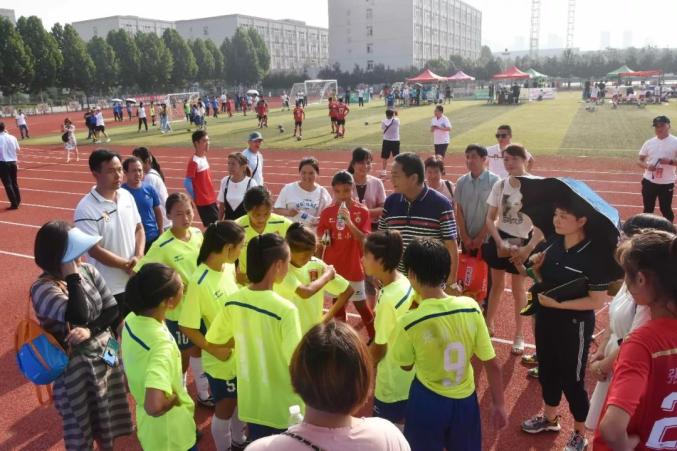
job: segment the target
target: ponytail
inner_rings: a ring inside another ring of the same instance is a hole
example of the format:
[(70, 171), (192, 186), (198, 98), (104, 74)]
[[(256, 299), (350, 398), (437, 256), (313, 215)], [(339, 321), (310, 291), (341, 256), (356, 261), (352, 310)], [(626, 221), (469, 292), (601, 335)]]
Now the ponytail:
[(272, 233), (268, 233), (252, 238), (249, 242), (247, 248), (247, 276), (250, 282), (254, 283), (258, 283), (262, 281), (275, 262), (288, 258), (289, 250), (287, 245), (284, 240), (279, 235)]
[(240, 243), (244, 240), (245, 234), (244, 229), (238, 224), (230, 220), (216, 221), (208, 226), (204, 233), (203, 241), (197, 259), (197, 266), (205, 262), (210, 254), (221, 252), (226, 245), (236, 245)]

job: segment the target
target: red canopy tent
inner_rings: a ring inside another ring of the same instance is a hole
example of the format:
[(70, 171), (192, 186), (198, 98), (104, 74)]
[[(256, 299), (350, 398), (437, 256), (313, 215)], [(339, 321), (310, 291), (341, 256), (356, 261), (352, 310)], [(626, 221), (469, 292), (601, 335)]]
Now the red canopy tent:
[(663, 74), (663, 70), (646, 70), (644, 71), (640, 71), (624, 72), (619, 74), (620, 77), (629, 77), (646, 78), (655, 76), (659, 76)]
[(427, 69), (415, 77), (406, 79), (407, 81), (417, 83), (434, 83), (448, 80), (447, 77), (443, 77), (438, 75), (434, 73), (428, 69)]
[(515, 66), (512, 67), (503, 72), (496, 74), (491, 78), (494, 80), (521, 79), (526, 79), (530, 78), (529, 74), (522, 71)]
[(449, 81), (473, 81), (476, 79), (475, 78), (471, 76), (466, 74), (462, 71), (458, 71), (458, 72), (451, 76), (446, 78)]

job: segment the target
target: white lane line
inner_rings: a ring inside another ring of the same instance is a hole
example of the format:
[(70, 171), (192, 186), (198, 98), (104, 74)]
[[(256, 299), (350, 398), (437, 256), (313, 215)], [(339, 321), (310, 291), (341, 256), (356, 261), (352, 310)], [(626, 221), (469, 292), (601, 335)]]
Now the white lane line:
[(0, 219), (0, 224), (4, 224), (22, 227), (25, 227), (38, 229), (42, 226), (40, 226), (29, 224), (18, 223), (9, 221), (1, 221)]
[(0, 254), (18, 257), (22, 258), (29, 259), (33, 260), (34, 258), (33, 256), (19, 253), (12, 252), (8, 251), (0, 250)]
[[(74, 211), (74, 208), (60, 207), (55, 206), (38, 204), (34, 204), (22, 202), (21, 205), (23, 207), (27, 206), (32, 207), (44, 208), (68, 211)], [(4, 200), (0, 200), (0, 203), (9, 204), (10, 202)]]

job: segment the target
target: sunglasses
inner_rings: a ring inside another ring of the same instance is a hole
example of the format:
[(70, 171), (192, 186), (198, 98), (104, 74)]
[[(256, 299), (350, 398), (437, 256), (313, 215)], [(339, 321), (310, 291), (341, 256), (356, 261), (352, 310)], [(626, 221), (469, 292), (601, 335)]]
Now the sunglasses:
[(503, 133), (498, 133), (494, 136), (499, 139), (502, 138), (506, 138), (510, 135)]

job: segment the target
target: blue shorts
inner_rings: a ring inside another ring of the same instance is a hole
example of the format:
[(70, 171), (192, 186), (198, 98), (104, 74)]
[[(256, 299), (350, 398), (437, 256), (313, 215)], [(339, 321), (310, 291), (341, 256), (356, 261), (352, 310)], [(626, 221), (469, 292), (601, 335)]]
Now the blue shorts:
[[(192, 348), (194, 345), (188, 338), (186, 335), (181, 332), (178, 321), (176, 321), (165, 319), (165, 323), (168, 329), (174, 338), (176, 342), (179, 349), (183, 351)], [(203, 321), (201, 321), (200, 330), (204, 336), (206, 333), (206, 326)]]
[(286, 429), (278, 429), (271, 427), (254, 423), (248, 423), (248, 429), (249, 433), (247, 439), (250, 441), (254, 441), (258, 439), (274, 435), (278, 435), (286, 431)]
[(374, 397), (373, 416), (386, 419), (396, 424), (404, 424), (406, 412), (407, 400), (404, 400), (391, 403), (383, 402)]
[(482, 451), (481, 422), (477, 397), (476, 393), (462, 399), (455, 399), (444, 397), (426, 388), (416, 377), (411, 385), (409, 398), (406, 409), (404, 434), (411, 446), (412, 451), (442, 451), (445, 447), (447, 451)]
[(237, 399), (237, 377), (230, 380), (225, 380), (213, 377), (206, 373), (205, 374), (207, 378), (212, 396), (215, 402), (225, 399)]

